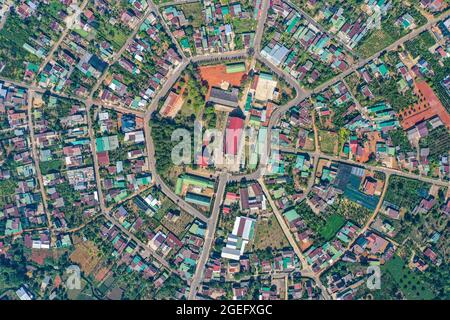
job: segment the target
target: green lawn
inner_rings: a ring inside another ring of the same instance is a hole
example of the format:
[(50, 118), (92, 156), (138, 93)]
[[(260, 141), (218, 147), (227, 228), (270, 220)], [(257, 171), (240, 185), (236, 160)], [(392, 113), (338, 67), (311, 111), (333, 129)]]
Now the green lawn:
[(331, 240), (342, 226), (345, 224), (345, 218), (340, 215), (336, 214), (332, 214), (328, 218), (327, 217), (326, 224), (319, 229), (319, 232), (322, 237), (327, 241)]
[(365, 58), (372, 56), (372, 55), (393, 43), (396, 39), (394, 38), (388, 33), (381, 29), (382, 30), (376, 30), (370, 34), (367, 38), (363, 40), (359, 46), (355, 48), (357, 53), (361, 54)]
[(74, 31), (80, 35), (81, 37), (86, 38), (90, 35), (90, 33), (82, 29), (76, 28), (78, 29), (74, 29)]
[(171, 0), (154, 0), (154, 2), (153, 0), (154, 4), (159, 5), (159, 4), (163, 4), (173, 1)]
[(256, 28), (256, 20), (252, 19), (233, 19), (232, 22), (233, 27), (236, 34), (250, 32), (255, 30)]
[(198, 28), (204, 24), (204, 23), (201, 12), (202, 12), (202, 4), (199, 2), (195, 2), (197, 3), (192, 3), (182, 4), (179, 8), (180, 10), (180, 7), (183, 12), (185, 16), (189, 21), (193, 28)]
[(41, 173), (44, 175), (54, 172), (57, 172), (63, 169), (63, 164), (62, 160), (56, 159), (58, 160), (53, 160), (41, 162), (40, 162), (39, 166), (40, 164)]
[(125, 43), (129, 35), (128, 32), (126, 32), (117, 27), (110, 25), (109, 25), (105, 23), (105, 24), (100, 25), (100, 29), (99, 34), (106, 40), (112, 44), (115, 50), (120, 50), (120, 49)]

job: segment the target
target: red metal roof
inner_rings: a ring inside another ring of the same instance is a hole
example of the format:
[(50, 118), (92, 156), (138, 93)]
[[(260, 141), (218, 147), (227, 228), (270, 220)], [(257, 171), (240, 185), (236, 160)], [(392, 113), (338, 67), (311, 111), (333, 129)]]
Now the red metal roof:
[(244, 120), (240, 118), (236, 117), (232, 117), (228, 119), (227, 127), (225, 135), (225, 153), (228, 154), (237, 155), (238, 149), (239, 140), (243, 131), (244, 124)]

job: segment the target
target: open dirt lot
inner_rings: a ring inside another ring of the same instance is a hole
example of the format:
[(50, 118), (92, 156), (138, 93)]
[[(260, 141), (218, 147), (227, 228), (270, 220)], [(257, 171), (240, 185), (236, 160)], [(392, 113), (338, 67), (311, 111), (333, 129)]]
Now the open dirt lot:
[(242, 77), (244, 76), (245, 72), (230, 73), (226, 73), (226, 65), (214, 65), (212, 66), (203, 66), (199, 67), (200, 73), (203, 80), (207, 81), (210, 87), (216, 86), (217, 88), (224, 81), (229, 83), (233, 86), (240, 86), (242, 81)]
[(99, 250), (92, 241), (83, 242), (79, 243), (75, 246), (76, 248), (74, 252), (70, 256), (70, 260), (79, 265), (81, 269), (86, 275), (90, 275), (100, 261), (99, 254)]

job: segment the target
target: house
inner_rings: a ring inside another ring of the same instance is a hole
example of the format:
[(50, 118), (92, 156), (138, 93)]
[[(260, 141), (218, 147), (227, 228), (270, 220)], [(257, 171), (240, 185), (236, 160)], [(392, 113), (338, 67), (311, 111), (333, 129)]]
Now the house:
[(97, 157), (99, 166), (108, 166), (110, 163), (109, 155), (108, 151), (97, 152)]
[(374, 195), (376, 190), (377, 184), (377, 180), (371, 177), (366, 177), (366, 178), (363, 185), (363, 192), (369, 195)]
[(430, 197), (422, 199), (419, 204), (415, 207), (412, 213), (415, 214), (424, 214), (428, 213), (437, 202), (437, 201), (434, 197), (430, 196)]
[(426, 257), (432, 261), (434, 263), (436, 263), (438, 258), (438, 256), (431, 248), (427, 248), (423, 253), (425, 257)]
[(400, 214), (399, 210), (396, 209), (392, 207), (387, 207), (385, 211), (385, 214), (389, 217), (396, 220), (400, 219)]

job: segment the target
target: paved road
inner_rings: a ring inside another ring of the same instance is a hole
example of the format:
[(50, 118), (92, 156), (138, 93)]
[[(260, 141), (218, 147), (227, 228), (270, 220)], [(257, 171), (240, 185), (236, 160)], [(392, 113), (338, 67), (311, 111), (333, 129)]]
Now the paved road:
[[(79, 11), (75, 12), (71, 18), (71, 20), (67, 22), (66, 26), (58, 40), (54, 45), (42, 63), (41, 63), (37, 74), (39, 74), (51, 59), (53, 56), (54, 52), (55, 52), (71, 29), (73, 25), (79, 14), (81, 14), (86, 6), (88, 4), (89, 0), (84, 0), (80, 6), (79, 7)], [(37, 76), (35, 80), (36, 81), (37, 80)]]
[(111, 216), (105, 212), (104, 217), (121, 230), (121, 232), (125, 234), (132, 240), (138, 244), (144, 251), (147, 255), (152, 257), (162, 265), (170, 271), (172, 271), (172, 269), (167, 261), (144, 243), (139, 239), (132, 233), (121, 225), (120, 223)]
[(96, 178), (96, 182), (98, 197), (99, 204), (100, 206), (101, 212), (105, 213), (107, 212), (101, 183), (102, 179), (101, 179), (99, 166), (98, 161), (96, 154), (96, 136), (93, 129), (92, 118), (90, 115), (91, 111), (92, 104), (87, 102), (86, 106), (86, 110), (88, 122), (88, 132), (90, 140), (90, 145), (93, 159), (94, 171)]
[(232, 51), (220, 53), (213, 53), (202, 55), (191, 57), (188, 62), (198, 63), (212, 61), (220, 61), (238, 59), (244, 59), (248, 57), (247, 51), (243, 50), (235, 50), (237, 51)]
[(109, 68), (120, 59), (123, 53), (129, 46), (129, 45), (133, 40), (136, 35), (139, 31), (140, 27), (147, 17), (154, 11), (154, 7), (150, 6), (148, 7), (139, 21), (133, 29), (131, 34), (128, 37), (125, 43), (119, 50), (119, 51), (114, 54), (112, 59), (106, 68), (103, 73), (97, 80), (89, 95), (89, 98), (92, 98), (108, 74)]
[[(354, 238), (346, 247), (344, 252), (346, 252), (351, 248), (358, 238), (366, 232), (370, 226), (377, 216), (380, 209), (381, 209), (388, 187), (391, 174), (387, 174), (385, 181), (385, 182), (381, 196), (379, 200), (376, 208), (374, 212), (366, 223), (363, 228), (360, 229), (360, 230)], [(331, 263), (328, 267), (320, 271), (317, 275), (319, 276), (325, 272), (333, 266), (336, 262), (340, 260), (340, 258)]]
[(157, 5), (159, 9), (160, 8), (168, 6), (177, 5), (192, 3), (200, 2), (200, 0), (176, 0), (174, 1), (164, 2)]
[[(284, 113), (301, 102), (305, 99), (309, 98), (312, 94), (320, 92), (332, 85), (344, 79), (344, 78), (365, 65), (370, 61), (378, 57), (386, 51), (393, 50), (405, 42), (415, 37), (422, 32), (428, 29), (437, 22), (448, 17), (450, 13), (448, 12), (432, 20), (422, 27), (412, 32), (408, 35), (400, 39), (388, 47), (366, 59), (362, 60), (357, 64), (350, 68), (345, 72), (323, 84), (311, 92), (308, 92), (300, 88), (299, 84), (292, 77), (260, 55), (259, 50), (255, 53), (256, 58), (273, 70), (278, 76), (282, 78), (294, 88), (296, 89), (297, 96), (287, 104), (278, 108), (273, 112), (269, 122), (267, 138), (268, 145), (270, 145), (272, 130)], [(427, 182), (436, 184), (448, 187), (448, 182), (432, 179), (403, 172), (387, 168), (374, 167), (372, 168), (385, 172), (388, 180), (391, 174), (397, 174), (401, 176), (417, 179)], [(239, 181), (242, 179), (252, 180), (264, 173), (265, 161), (261, 161), (261, 163), (256, 171), (250, 174), (234, 176), (230, 178), (230, 181)], [(361, 164), (321, 154), (319, 148), (317, 136), (317, 132), (315, 130), (316, 142), (316, 151), (310, 155), (315, 158), (314, 171), (316, 168), (319, 157), (337, 161), (346, 162), (359, 165)], [(310, 276), (315, 279), (317, 283), (321, 286), (319, 277), (307, 269), (303, 273)], [(322, 285), (322, 291), (325, 298), (330, 298), (327, 291)], [(302, 261), (301, 256), (301, 252), (295, 250), (296, 246), (292, 245), (302, 262), (302, 266), (307, 261)], [(278, 220), (285, 222), (280, 214), (276, 214)], [(371, 168), (373, 167), (362, 163), (362, 167)], [(278, 211), (275, 205), (271, 203), (274, 209), (274, 213)], [(270, 153), (270, 148), (267, 148), (267, 160)], [(292, 235), (287, 235), (288, 239), (291, 238), (290, 243), (292, 240)], [(378, 210), (377, 210), (370, 221), (374, 219)], [(313, 184), (310, 184), (307, 189), (310, 190)], [(268, 196), (270, 200), (270, 195), (266, 189)], [(284, 234), (290, 234), (289, 230)], [(260, 185), (264, 186), (263, 181)], [(283, 225), (281, 221), (279, 225)], [(310, 182), (313, 183), (313, 178)]]
[(377, 58), (385, 52), (391, 51), (397, 48), (406, 42), (414, 38), (425, 30), (429, 30), (433, 25), (440, 21), (444, 20), (450, 16), (450, 11), (448, 11), (439, 16), (435, 17), (427, 23), (421, 27), (414, 30), (407, 35), (401, 38), (392, 44), (369, 57), (361, 60), (356, 64), (339, 75), (332, 79), (326, 82), (314, 89), (312, 93), (317, 93), (322, 91), (332, 85), (342, 80), (353, 72), (361, 68), (371, 61)]
[(336, 35), (331, 33), (327, 30), (319, 23), (315, 20), (305, 11), (291, 1), (286, 1), (289, 5), (302, 15), (304, 19), (305, 19), (314, 26), (322, 33), (327, 35), (344, 48), (350, 53), (353, 53), (349, 47), (337, 36)]
[(23, 88), (34, 91), (36, 93), (44, 94), (45, 93), (50, 93), (58, 97), (75, 100), (84, 103), (84, 99), (74, 96), (70, 96), (66, 94), (57, 92), (51, 90), (36, 86), (36, 85), (25, 82), (18, 81), (9, 79), (2, 76), (0, 76), (0, 81), (6, 82), (4, 83), (7, 84), (12, 85), (14, 86)]
[(270, 193), (261, 177), (258, 181), (261, 186), (264, 193), (276, 217), (278, 222), (282, 229), (291, 246), (298, 257), (301, 263), (301, 268), (300, 272), (303, 277), (306, 277), (314, 280), (317, 286), (321, 289), (323, 297), (327, 300), (331, 299), (326, 289), (321, 283), (319, 275), (314, 272), (311, 267), (307, 262), (302, 252), (299, 247), (297, 242), (294, 238), (282, 214), (278, 209), (272, 198)]
[[(110, 214), (111, 211), (106, 207), (105, 200), (101, 183), (102, 179), (101, 179), (99, 166), (98, 162), (98, 158), (95, 156), (96, 152), (95, 135), (92, 124), (92, 120), (90, 116), (88, 116), (88, 131), (91, 143), (91, 149), (93, 154), (94, 170), (96, 178), (97, 189), (99, 201), (101, 212), (105, 218), (115, 225), (125, 234), (131, 239), (132, 239), (144, 249), (146, 253), (147, 253), (168, 269), (170, 270), (170, 267), (167, 261), (154, 251), (152, 250), (144, 243), (128, 230), (123, 227), (120, 223), (113, 218)], [(87, 104), (87, 114), (90, 115), (90, 110), (93, 104)]]
[(89, 97), (86, 101), (86, 104), (93, 104), (99, 107), (105, 107), (103, 108), (114, 110), (118, 112), (123, 113), (133, 114), (138, 117), (140, 118), (144, 118), (145, 114), (143, 111), (131, 109), (108, 102), (102, 100), (96, 99), (89, 99)]
[(179, 196), (165, 183), (158, 173), (156, 167), (156, 162), (155, 151), (152, 137), (151, 136), (151, 129), (149, 125), (150, 117), (150, 113), (147, 112), (144, 119), (144, 130), (146, 141), (146, 145), (150, 170), (153, 179), (156, 186), (161, 189), (162, 192), (178, 206), (182, 209), (196, 218), (204, 222), (208, 222), (208, 220), (205, 216)]
[(282, 213), (278, 209), (278, 208), (273, 200), (269, 190), (267, 188), (262, 178), (258, 178), (258, 182), (262, 188), (263, 192), (271, 207), (277, 219), (277, 220), (290, 244), (294, 251), (300, 259), (301, 265), (302, 274), (313, 276), (314, 273), (308, 264), (299, 247), (297, 242), (294, 238), (291, 232), (289, 227), (284, 219)]
[(258, 20), (257, 27), (255, 34), (254, 41), (254, 48), (255, 52), (260, 53), (261, 49), (262, 36), (264, 32), (264, 28), (266, 20), (267, 20), (268, 10), (270, 4), (270, 0), (262, 0), (260, 12), (261, 12), (261, 14)]
[(177, 49), (183, 60), (187, 60), (185, 54), (176, 38), (174, 36), (166, 22), (163, 18), (159, 10), (158, 11), (158, 6), (154, 4), (154, 2), (150, 0), (147, 1), (147, 2), (152, 11), (158, 16), (162, 25), (166, 32), (170, 37), (173, 43), (176, 45)]
[[(280, 77), (284, 79), (295, 89), (297, 94), (295, 98), (285, 105), (281, 106), (274, 110), (269, 121), (267, 136), (268, 146), (271, 139), (272, 131), (282, 116), (290, 109), (306, 99), (310, 98), (313, 94), (318, 93), (326, 89), (336, 83), (343, 80), (344, 78), (365, 65), (372, 60), (378, 57), (385, 52), (393, 50), (407, 41), (412, 39), (438, 22), (445, 19), (450, 16), (450, 12), (446, 12), (441, 15), (432, 19), (428, 23), (405, 36), (386, 48), (365, 59), (354, 65), (346, 71), (332, 79), (328, 81), (311, 91), (306, 91), (301, 89), (297, 81), (288, 74), (263, 57), (257, 51), (255, 54), (256, 58), (266, 65)], [(259, 173), (263, 173), (261, 168), (266, 164), (263, 161), (258, 168)], [(268, 153), (265, 158), (268, 159), (270, 152), (270, 148), (266, 148)], [(254, 173), (247, 176), (254, 178), (255, 174)], [(240, 177), (245, 178), (246, 174)], [(409, 174), (403, 174), (405, 175), (412, 176)]]
[[(366, 65), (370, 61), (377, 58), (385, 52), (394, 50), (401, 45), (415, 37), (424, 31), (429, 29), (436, 23), (445, 19), (450, 16), (450, 11), (434, 18), (421, 27), (411, 32), (407, 35), (401, 38), (392, 44), (369, 57), (360, 61), (342, 73), (317, 87), (313, 90), (308, 92), (309, 91), (300, 90), (301, 92), (297, 94), (295, 101), (300, 102), (316, 93), (318, 93), (326, 89), (336, 83), (342, 80), (350, 74)], [(286, 80), (286, 78), (290, 78), (289, 84), (293, 86), (297, 90), (299, 86), (296, 80), (278, 67), (274, 65), (261, 56), (259, 52), (254, 53), (259, 60), (263, 62), (280, 76), (280, 71), (285, 75), (281, 76)], [(290, 108), (288, 105), (284, 105), (276, 110), (281, 110), (277, 115), (278, 117)]]
[(320, 152), (320, 147), (318, 130), (316, 124), (316, 113), (317, 112), (313, 111), (312, 116), (312, 123), (314, 135), (314, 141), (315, 151), (318, 155)]
[(178, 66), (172, 72), (169, 77), (164, 83), (161, 88), (152, 100), (146, 112), (146, 115), (147, 113), (149, 120), (152, 113), (157, 110), (160, 99), (166, 96), (178, 79), (189, 63), (189, 60), (186, 59)]
[[(313, 94), (321, 91), (336, 83), (363, 66), (386, 51), (392, 50), (426, 30), (436, 23), (448, 17), (450, 12), (445, 13), (431, 20), (425, 25), (415, 30), (386, 48), (366, 59), (360, 61), (346, 71), (311, 91), (303, 90), (296, 80), (283, 70), (277, 67), (260, 55), (260, 47), (269, 1), (263, 0), (261, 16), (256, 32), (254, 45), (256, 50), (254, 56), (290, 85), (296, 90), (296, 97), (287, 104), (278, 108), (273, 112), (269, 122), (267, 140), (270, 146), (272, 130), (285, 112)], [(160, 98), (164, 97), (179, 77), (186, 66), (191, 62), (199, 62), (247, 57), (247, 53), (240, 51), (199, 56), (187, 59), (182, 51), (179, 52), (183, 57), (183, 62), (168, 79), (144, 115), (145, 125), (145, 133), (147, 141), (147, 149), (152, 172), (156, 183), (168, 197), (184, 210), (208, 224), (207, 236), (205, 242), (212, 242), (218, 217), (218, 209), (213, 209), (213, 215), (208, 219), (178, 196), (165, 184), (156, 172), (153, 143), (148, 123), (152, 112), (156, 110)], [(395, 174), (447, 187), (449, 183), (391, 169), (371, 166), (321, 154), (317, 148), (313, 154), (316, 163), (319, 157), (332, 160), (351, 163), (385, 172), (389, 174)], [(87, 100), (69, 96), (40, 88), (29, 84), (10, 80), (0, 77), (0, 80), (41, 93), (48, 91), (60, 97), (75, 99), (85, 103), (90, 107), (93, 102), (92, 95), (97, 90), (104, 78), (106, 71), (96, 84)], [(256, 180), (263, 175), (266, 162), (271, 148), (267, 148), (267, 153), (257, 170), (253, 173), (245, 175), (238, 175), (225, 180), (234, 181), (242, 179)], [(116, 62), (137, 32), (137, 27), (114, 58)], [(103, 199), (98, 170), (98, 163), (96, 170), (99, 198)], [(116, 221), (108, 215), (104, 204), (104, 200), (100, 200), (105, 217), (117, 225)], [(153, 2), (149, 1), (149, 10), (144, 14), (144, 18), (152, 11), (159, 13)], [(167, 262), (155, 253), (149, 253), (166, 266)], [(91, 123), (90, 135), (94, 152), (95, 146)], [(136, 238), (119, 224), (118, 226), (131, 238)], [(197, 282), (201, 282), (203, 268), (200, 268)], [(227, 184), (219, 178), (219, 186)], [(122, 108), (117, 106), (105, 105), (105, 107), (116, 108)], [(136, 239), (147, 251), (150, 249)], [(131, 112), (124, 109), (116, 109), (122, 112)], [(160, 16), (166, 30), (169, 29)], [(199, 285), (194, 285), (196, 291)], [(178, 42), (174, 41), (179, 47)]]
[[(447, 17), (448, 13), (440, 17), (429, 22), (425, 25), (399, 40), (387, 48), (362, 61), (350, 68), (345, 72), (338, 76), (330, 80), (312, 91), (307, 91), (301, 88), (297, 81), (285, 72), (260, 55), (260, 45), (262, 37), (262, 32), (265, 20), (267, 16), (267, 9), (262, 14), (262, 19), (259, 19), (257, 33), (255, 39), (255, 49), (259, 49), (255, 51), (255, 57), (270, 68), (276, 74), (283, 79), (296, 90), (296, 97), (287, 104), (276, 109), (273, 113), (269, 122), (267, 138), (268, 145), (270, 145), (272, 130), (280, 118), (292, 107), (297, 105), (305, 99), (309, 98), (313, 94), (322, 91), (332, 85), (342, 80), (353, 72), (365, 65), (370, 61), (380, 56), (383, 52), (392, 50), (426, 30), (438, 21)], [(239, 181), (243, 179), (252, 180), (258, 179), (264, 172), (264, 167), (270, 153), (270, 148), (267, 148), (268, 154), (261, 162), (257, 170), (253, 173), (233, 176), (229, 178), (229, 181)], [(388, 177), (391, 173), (390, 170), (407, 177), (418, 178), (424, 181), (429, 180), (433, 183), (447, 186), (448, 183), (413, 175), (384, 167), (381, 171), (385, 171)], [(316, 149), (315, 153), (311, 155), (314, 159), (314, 171), (317, 166), (318, 161), (320, 157), (324, 158), (329, 157), (320, 153), (317, 136), (317, 132), (315, 130), (316, 142)], [(306, 272), (304, 276), (309, 275), (321, 286), (320, 279), (313, 274)], [(311, 179), (307, 190), (311, 189), (314, 183), (314, 178)], [(322, 285), (322, 290), (325, 297), (329, 296), (326, 290)], [(336, 161), (348, 162), (336, 157)], [(267, 5), (268, 1), (264, 1), (263, 8)], [(365, 167), (371, 167), (367, 165), (362, 165)], [(197, 58), (199, 62), (202, 59)], [(379, 167), (374, 168), (379, 169)]]
[(407, 178), (419, 180), (427, 183), (432, 184), (443, 187), (449, 187), (450, 182), (436, 179), (402, 171), (395, 169), (363, 163), (348, 159), (344, 159), (337, 156), (334, 156), (315, 151), (313, 152), (301, 150), (297, 150), (296, 148), (282, 147), (280, 149), (281, 152), (290, 153), (305, 153), (315, 157), (319, 157), (322, 159), (330, 160), (349, 164), (362, 167), (366, 169), (378, 171), (386, 173), (385, 174), (401, 176)]
[(153, 186), (153, 184), (148, 184), (142, 188), (136, 191), (135, 191), (124, 198), (120, 200), (106, 208), (107, 212), (110, 212), (115, 208), (139, 195), (152, 188)]
[(190, 288), (188, 299), (191, 300), (195, 298), (197, 294), (200, 285), (203, 280), (203, 276), (205, 265), (208, 260), (210, 253), (212, 244), (214, 243), (215, 235), (216, 230), (221, 207), (224, 197), (225, 189), (228, 181), (229, 173), (224, 172), (219, 175), (217, 191), (215, 197), (213, 208), (210, 219), (208, 221), (207, 230), (205, 235), (205, 239), (203, 247), (200, 258), (197, 264), (196, 271), (193, 277)]
[(159, 175), (156, 169), (156, 162), (154, 145), (151, 135), (151, 129), (148, 124), (150, 121), (152, 113), (157, 110), (160, 99), (166, 96), (187, 66), (192, 62), (196, 63), (216, 60), (242, 58), (248, 56), (244, 50), (231, 52), (210, 54), (199, 56), (183, 60), (182, 64), (171, 74), (158, 93), (153, 99), (149, 107), (146, 111), (144, 117), (144, 130), (146, 138), (147, 150), (150, 167), (155, 183), (161, 190), (164, 194), (185, 211), (203, 222), (207, 222), (211, 219), (206, 218), (203, 214), (189, 204), (172, 190)]
[(46, 212), (49, 233), (53, 226), (52, 221), (51, 214), (48, 208), (47, 194), (44, 186), (42, 174), (40, 169), (39, 160), (39, 154), (37, 150), (36, 142), (34, 132), (33, 111), (33, 107), (34, 91), (30, 90), (29, 89), (28, 93), (27, 99), (28, 97), (27, 105), (28, 121), (28, 125), (30, 137), (30, 141), (32, 148), (32, 154), (37, 177), (39, 184), (40, 191), (42, 198), (45, 214)]
[(172, 189), (167, 186), (159, 175), (155, 175), (155, 185), (159, 187), (164, 194), (175, 203), (177, 204), (177, 206), (196, 218), (204, 222), (208, 222), (209, 219), (207, 218), (201, 213), (196, 209), (189, 204), (188, 203), (173, 192)]

